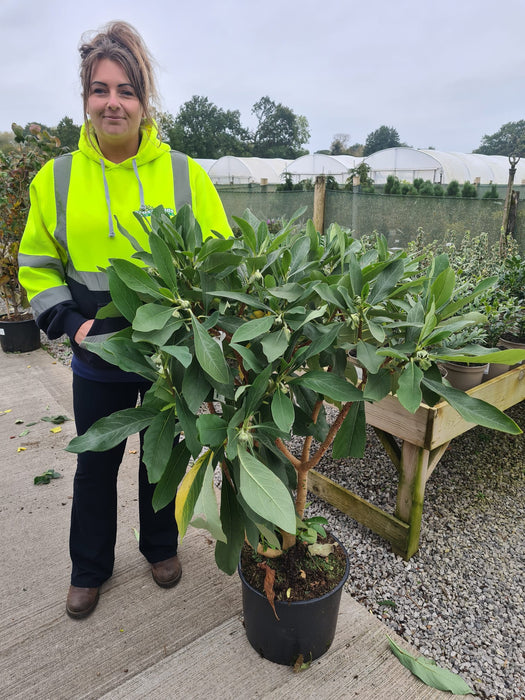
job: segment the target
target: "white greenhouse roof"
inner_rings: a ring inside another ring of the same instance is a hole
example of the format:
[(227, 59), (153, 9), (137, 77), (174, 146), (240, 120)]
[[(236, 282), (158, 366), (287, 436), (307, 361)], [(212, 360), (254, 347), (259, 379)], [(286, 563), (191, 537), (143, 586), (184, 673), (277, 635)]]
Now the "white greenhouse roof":
[(302, 156), (292, 162), (286, 167), (286, 172), (291, 175), (293, 180), (297, 182), (304, 179), (314, 179), (318, 175), (332, 175), (339, 184), (345, 184), (348, 177), (348, 172), (362, 162), (363, 158), (346, 155), (340, 155), (336, 156), (324, 154), (316, 153)]
[[(402, 147), (381, 150), (363, 159), (371, 168), (370, 175), (376, 184), (385, 184), (388, 175), (394, 175), (399, 179), (411, 182), (416, 178), (420, 178), (445, 185), (455, 179), (461, 184), (467, 181), (474, 183), (478, 177), (480, 184), (507, 184), (510, 164), (506, 156), (490, 156), (478, 154), (467, 154), (455, 152), (445, 152), (428, 149), (415, 149)], [(525, 178), (525, 164), (519, 161), (515, 177), (515, 183), (520, 185)]]
[(206, 172), (209, 172), (210, 167), (216, 162), (216, 159), (204, 158), (194, 158), (193, 160), (203, 167)]
[(278, 184), (282, 183), (281, 175), (290, 161), (285, 159), (273, 158), (269, 159), (252, 157), (248, 158), (231, 156), (223, 156), (212, 164), (208, 170), (208, 174), (214, 184), (247, 184), (251, 183), (262, 184), (266, 182), (268, 184)]

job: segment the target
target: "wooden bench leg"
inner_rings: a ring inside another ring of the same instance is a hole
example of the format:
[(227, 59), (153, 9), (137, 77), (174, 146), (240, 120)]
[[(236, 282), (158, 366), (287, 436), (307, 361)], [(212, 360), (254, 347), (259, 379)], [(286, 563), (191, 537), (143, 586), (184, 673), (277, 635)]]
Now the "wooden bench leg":
[(419, 545), (424, 498), (430, 452), (423, 448), (404, 441), (402, 447), (400, 470), (395, 516), (409, 524), (409, 528), (405, 552), (399, 552), (407, 561), (417, 550)]
[(404, 441), (401, 449), (400, 471), (395, 516), (409, 525), (409, 529), (405, 551), (397, 552), (407, 560), (418, 550), (419, 546), (425, 489), (427, 481), (449, 444), (448, 442), (431, 451)]

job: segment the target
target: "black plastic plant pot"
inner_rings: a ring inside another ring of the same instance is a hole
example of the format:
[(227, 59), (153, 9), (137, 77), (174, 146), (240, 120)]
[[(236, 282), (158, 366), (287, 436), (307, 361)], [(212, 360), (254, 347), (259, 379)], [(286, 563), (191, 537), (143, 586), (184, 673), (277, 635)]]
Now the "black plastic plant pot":
[(275, 663), (286, 665), (293, 665), (301, 654), (305, 663), (317, 659), (329, 649), (334, 639), (342, 591), (349, 574), (349, 558), (342, 544), (334, 537), (335, 541), (342, 547), (346, 557), (346, 568), (342, 579), (334, 589), (321, 597), (309, 600), (292, 602), (276, 601), (275, 606), (279, 620), (277, 620), (266, 596), (255, 589), (244, 578), (240, 565), (238, 570), (242, 585), (244, 622), (247, 638), (253, 648), (263, 657)]
[(29, 352), (40, 348), (40, 331), (36, 323), (33, 318), (26, 319), (15, 321), (0, 320), (0, 346), (4, 352)]

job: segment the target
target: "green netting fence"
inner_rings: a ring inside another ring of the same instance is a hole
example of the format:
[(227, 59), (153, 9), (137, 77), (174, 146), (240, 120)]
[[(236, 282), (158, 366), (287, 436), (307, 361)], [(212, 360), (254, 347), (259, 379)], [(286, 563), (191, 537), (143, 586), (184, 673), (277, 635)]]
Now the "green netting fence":
[[(410, 196), (354, 193), (340, 190), (327, 190), (325, 201), (325, 230), (333, 221), (354, 231), (358, 236), (379, 232), (385, 235), (390, 246), (405, 247), (407, 242), (414, 239), (419, 229), (423, 231), (427, 240), (440, 240), (450, 231), (461, 237), (468, 230), (473, 237), (485, 232), (492, 243), (498, 243), (503, 217), (503, 199), (493, 200), (441, 197)], [(263, 188), (230, 187), (218, 189), (228, 217), (241, 216), (248, 207), (258, 218), (267, 220), (288, 218), (303, 205), (307, 207), (303, 220), (313, 217), (314, 191), (292, 191), (278, 192)], [(525, 254), (525, 200), (518, 207), (515, 236), (521, 251)]]

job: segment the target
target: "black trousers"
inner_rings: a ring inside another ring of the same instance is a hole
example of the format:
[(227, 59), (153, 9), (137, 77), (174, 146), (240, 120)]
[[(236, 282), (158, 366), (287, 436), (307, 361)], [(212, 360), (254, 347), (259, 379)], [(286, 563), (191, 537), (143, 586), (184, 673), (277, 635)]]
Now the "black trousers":
[[(114, 552), (117, 529), (117, 476), (126, 445), (125, 441), (107, 452), (86, 452), (78, 455), (74, 485), (70, 535), (70, 554), (72, 562), (71, 584), (81, 587), (98, 587), (113, 574)], [(119, 382), (97, 382), (73, 375), (73, 401), (77, 432), (80, 436), (97, 420), (118, 410), (134, 407), (150, 385), (146, 382), (127, 383)], [(140, 532), (139, 549), (150, 563), (159, 562), (177, 554), (178, 532), (175, 517), (175, 506), (174, 501), (155, 514), (151, 504), (155, 485), (149, 483), (146, 468), (142, 460), (142, 434), (140, 438), (139, 491), (139, 512)]]

